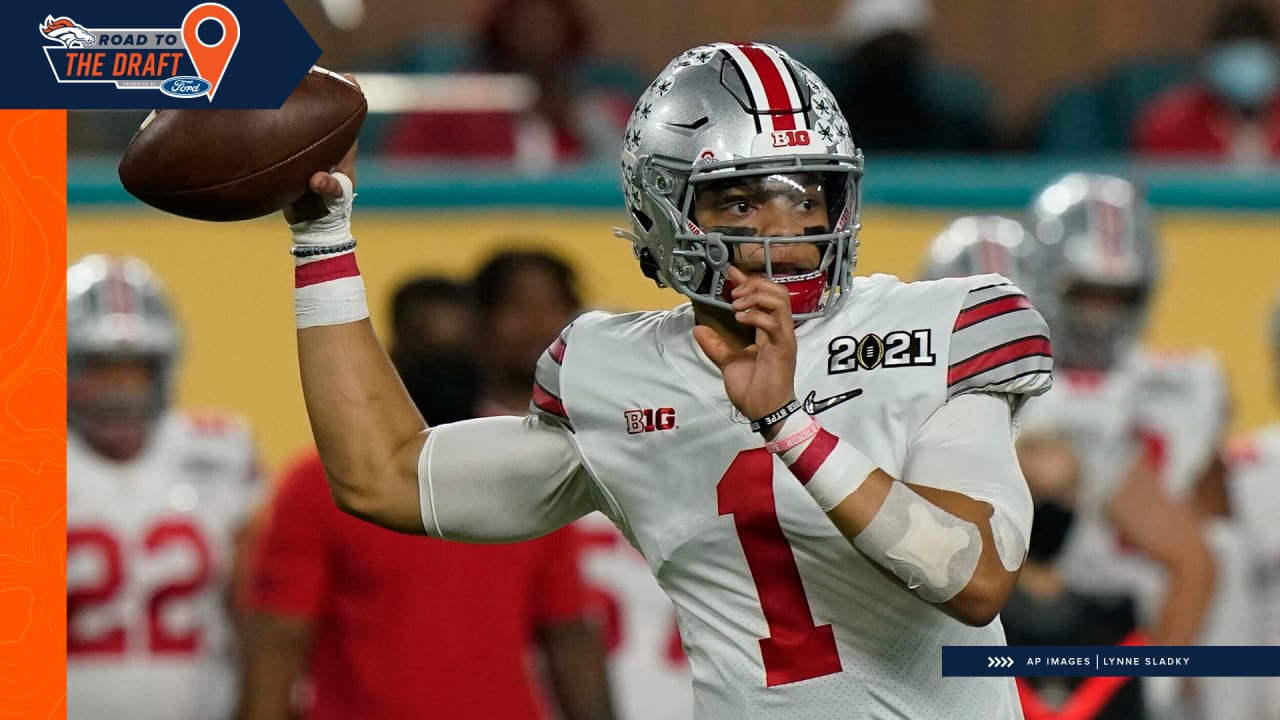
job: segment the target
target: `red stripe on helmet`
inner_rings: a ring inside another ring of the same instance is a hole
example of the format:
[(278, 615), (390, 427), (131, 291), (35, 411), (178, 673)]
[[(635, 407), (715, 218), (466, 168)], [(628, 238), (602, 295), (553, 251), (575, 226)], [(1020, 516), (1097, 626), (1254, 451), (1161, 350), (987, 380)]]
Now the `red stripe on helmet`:
[[(737, 47), (741, 50), (759, 79), (766, 95), (765, 101), (771, 114), (775, 131), (790, 130), (796, 129), (796, 108), (791, 99), (789, 88), (790, 78), (784, 76), (765, 49), (751, 43), (737, 43)], [(790, 89), (795, 90), (793, 82)]]

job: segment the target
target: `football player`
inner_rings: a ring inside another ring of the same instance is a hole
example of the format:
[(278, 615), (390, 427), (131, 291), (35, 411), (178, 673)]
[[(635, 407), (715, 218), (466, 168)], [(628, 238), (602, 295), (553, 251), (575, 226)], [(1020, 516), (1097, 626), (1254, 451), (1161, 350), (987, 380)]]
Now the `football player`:
[[(1060, 556), (1070, 537), (1083, 496), (1081, 457), (1092, 450), (1072, 443), (1072, 424), (1041, 421), (1022, 433), (1017, 444), (1021, 466), (1036, 506), (1028, 557), (1004, 618), (1010, 643), (1022, 645), (1101, 645), (1150, 642), (1139, 629), (1133, 590), (1126, 587), (1099, 587), (1093, 582), (1076, 588), (1062, 572)], [(1056, 293), (1056, 257), (1012, 219), (991, 216), (958, 218), (932, 240), (927, 250), (923, 273), (926, 278), (962, 277), (983, 272), (996, 272), (1019, 279), (1019, 286), (1037, 299), (1037, 307), (1057, 308), (1062, 304)], [(1149, 679), (1136, 679), (1123, 683), (1113, 695), (1099, 695), (1097, 682), (1071, 678), (1020, 678), (1019, 688), (1026, 715), (1042, 717), (1085, 702), (1087, 697), (1107, 697), (1099, 712), (1099, 718), (1145, 718), (1143, 691)], [(1101, 401), (1096, 404), (1112, 414), (1122, 412)], [(1157, 513), (1162, 506), (1162, 494), (1154, 497)], [(1039, 413), (1039, 407), (1028, 407), (1033, 420)], [(1037, 397), (1028, 406), (1037, 406), (1046, 401)], [(1050, 394), (1055, 396), (1065, 391), (1059, 385)], [(1037, 290), (1036, 279), (1046, 286)], [(1057, 371), (1061, 374), (1067, 371), (1059, 364)]]
[[(1231, 452), (1229, 492), (1233, 514), (1244, 523), (1252, 547), (1256, 549), (1260, 565), (1258, 575), (1262, 609), (1262, 644), (1280, 645), (1280, 523), (1276, 522), (1280, 515), (1280, 423), (1274, 423), (1256, 431), (1233, 446)], [(1270, 340), (1275, 366), (1275, 389), (1280, 397), (1280, 293), (1278, 293), (1270, 318)], [(1267, 678), (1264, 718), (1268, 720), (1280, 720), (1280, 678)]]
[(719, 43), (691, 49), (673, 60), (637, 102), (622, 150), (622, 182), (632, 229), (617, 233), (633, 242), (642, 271), (692, 301), (669, 312), (583, 315), (561, 334), (539, 361), (531, 415), (427, 427), (408, 400), (372, 331), (350, 230), (354, 152), (332, 173), (318, 173), (309, 184), (317, 198), (290, 208), (301, 375), (314, 432), (339, 506), (383, 526), (467, 542), (505, 541), (540, 535), (598, 509), (637, 547), (674, 605), (693, 676), (696, 718), (845, 718), (852, 715), (969, 718), (1020, 718), (1013, 679), (940, 677), (938, 659), (942, 645), (1004, 644), (998, 614), (1016, 581), (1030, 533), (1031, 500), (1013, 448), (1013, 419), (1026, 399), (1049, 388), (1051, 365), (1046, 324), (1019, 290), (999, 276), (909, 284), (885, 275), (854, 278), (863, 160), (827, 87), (806, 68), (770, 45)]
[(75, 262), (67, 271), (67, 663), (68, 718), (102, 720), (191, 718), (223, 720), (233, 711), (237, 682), (231, 602), (234, 568), (258, 491), (256, 452), (244, 423), (222, 415), (191, 415), (171, 410), (173, 384), (180, 348), (180, 332), (159, 280), (142, 260), (92, 255)]
[[(1137, 185), (1117, 177), (1072, 173), (1043, 188), (1032, 205), (1032, 224), (1043, 257), (1034, 263), (1040, 304), (1053, 330), (1057, 364), (1054, 390), (1032, 404), (1022, 418), (1024, 431), (1065, 433), (1081, 453), (1082, 477), (1079, 518), (1059, 562), (1065, 578), (1074, 588), (1097, 594), (1130, 592), (1138, 600), (1140, 618), (1153, 645), (1242, 645), (1254, 642), (1257, 604), (1250, 590), (1250, 553), (1238, 523), (1208, 499), (1223, 495), (1220, 451), (1228, 417), (1228, 400), (1223, 370), (1210, 350), (1162, 354), (1139, 345), (1159, 275), (1158, 242), (1149, 206)], [(1198, 681), (1202, 717), (1238, 718), (1248, 714), (1238, 679), (1212, 678)], [(1176, 681), (1147, 682), (1150, 706), (1158, 716), (1176, 703)]]

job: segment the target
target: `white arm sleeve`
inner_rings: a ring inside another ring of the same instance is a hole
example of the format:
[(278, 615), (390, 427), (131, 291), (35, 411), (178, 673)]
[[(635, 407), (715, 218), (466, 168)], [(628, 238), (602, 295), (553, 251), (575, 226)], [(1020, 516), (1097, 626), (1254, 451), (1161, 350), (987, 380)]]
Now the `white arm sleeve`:
[(1015, 434), (1009, 401), (1004, 394), (974, 392), (953, 398), (936, 411), (921, 427), (913, 440), (903, 471), (904, 482), (956, 492), (975, 500), (990, 504), (994, 510), (990, 523), (998, 553), (1005, 568), (1011, 572), (1020, 566), (1025, 556), (1032, 523), (1033, 505), (1031, 495), (1019, 465), (1014, 445)]
[(532, 415), (524, 417), (491, 417), (443, 425), (431, 428), (418, 462), (419, 495), (423, 525), (430, 536), (450, 540), (480, 543), (514, 542), (545, 535), (594, 510), (589, 480), (567, 431)]

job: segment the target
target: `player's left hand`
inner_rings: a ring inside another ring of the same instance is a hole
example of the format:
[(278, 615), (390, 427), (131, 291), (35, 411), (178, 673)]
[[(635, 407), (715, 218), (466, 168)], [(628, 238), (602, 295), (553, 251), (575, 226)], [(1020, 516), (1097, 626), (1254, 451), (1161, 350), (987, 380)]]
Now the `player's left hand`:
[(706, 326), (694, 327), (694, 337), (701, 349), (722, 373), (727, 394), (736, 408), (751, 420), (756, 420), (783, 407), (795, 398), (794, 382), (797, 345), (789, 295), (784, 288), (762, 276), (749, 276), (736, 267), (729, 266), (728, 277), (736, 286), (731, 293), (736, 322), (755, 329), (754, 342), (740, 349), (737, 342), (724, 338), (713, 328)]

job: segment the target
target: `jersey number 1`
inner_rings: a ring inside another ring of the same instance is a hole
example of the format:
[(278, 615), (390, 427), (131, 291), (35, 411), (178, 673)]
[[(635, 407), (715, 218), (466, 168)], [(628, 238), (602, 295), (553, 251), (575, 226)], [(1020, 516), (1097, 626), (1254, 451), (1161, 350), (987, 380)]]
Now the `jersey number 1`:
[(773, 492), (773, 456), (764, 448), (756, 448), (738, 453), (717, 485), (719, 515), (733, 515), (736, 528), (770, 633), (768, 637), (759, 640), (768, 687), (782, 685), (840, 672), (842, 668), (831, 625), (815, 626), (793, 552), (779, 522)]

